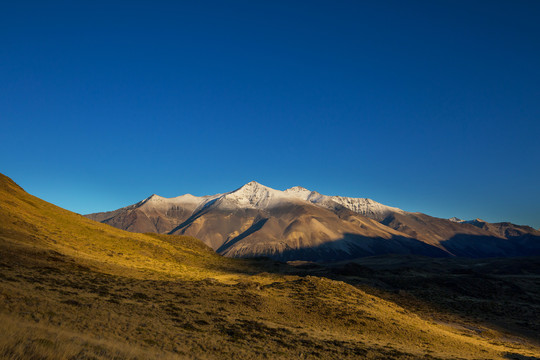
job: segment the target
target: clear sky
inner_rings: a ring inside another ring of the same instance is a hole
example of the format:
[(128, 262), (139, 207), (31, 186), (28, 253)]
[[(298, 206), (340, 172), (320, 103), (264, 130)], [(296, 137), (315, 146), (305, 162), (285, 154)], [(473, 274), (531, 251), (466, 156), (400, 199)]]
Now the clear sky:
[(200, 195), (230, 191), (253, 179), (278, 190), (298, 185), (327, 194), (370, 198), (386, 204), (441, 217), (481, 218), (488, 221), (510, 221), (540, 228), (540, 1), (453, 0), (427, 1), (275, 1), (27, 1), (1, 1), (0, 7), (0, 172), (10, 176), (30, 193), (63, 207), (81, 213), (109, 210), (137, 202), (153, 193), (168, 197), (189, 193)]

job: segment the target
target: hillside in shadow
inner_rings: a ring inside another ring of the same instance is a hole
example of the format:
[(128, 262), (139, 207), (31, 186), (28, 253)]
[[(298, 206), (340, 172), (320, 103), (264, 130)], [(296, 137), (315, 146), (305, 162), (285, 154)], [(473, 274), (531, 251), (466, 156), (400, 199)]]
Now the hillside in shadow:
[(540, 265), (540, 257), (492, 258), (488, 259), (446, 258), (437, 259), (411, 255), (387, 255), (362, 258), (356, 260), (331, 264), (293, 263), (297, 268), (313, 274), (343, 281), (368, 292), (397, 303), (408, 309), (415, 309), (417, 313), (428, 314), (439, 321), (446, 322), (448, 318), (459, 317), (468, 327), (476, 327), (479, 332), (486, 331), (473, 324), (480, 324), (507, 333), (510, 338), (516, 334), (537, 343), (540, 330)]

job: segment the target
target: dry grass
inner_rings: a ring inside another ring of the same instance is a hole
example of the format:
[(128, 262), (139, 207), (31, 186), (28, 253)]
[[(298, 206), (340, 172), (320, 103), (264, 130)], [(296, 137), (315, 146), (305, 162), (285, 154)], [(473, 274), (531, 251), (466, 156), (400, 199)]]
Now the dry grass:
[(28, 194), (9, 179), (0, 174), (0, 237), (15, 244), (26, 244), (37, 248), (50, 249), (77, 259), (81, 265), (92, 266), (106, 272), (142, 278), (176, 278), (203, 279), (210, 276), (226, 278), (235, 273), (241, 274), (250, 273), (250, 261), (237, 261), (221, 257), (197, 239), (185, 236), (167, 236), (152, 234), (139, 234), (126, 232), (88, 219), (82, 216), (58, 207)]
[[(26, 247), (0, 249), (7, 256), (0, 260), (0, 312), (12, 320), (3, 322), (20, 331), (8, 331), (16, 335), (5, 340), (0, 358), (22, 353), (29, 355), (42, 351), (50, 358), (80, 358), (83, 350), (91, 358), (162, 358), (166, 355), (183, 358), (236, 359), (265, 358), (345, 358), (402, 359), (431, 358), (496, 359), (511, 351), (532, 357), (539, 352), (527, 345), (501, 341), (494, 334), (479, 334), (467, 329), (437, 324), (397, 305), (342, 282), (311, 276), (304, 277), (274, 274), (257, 274), (232, 284), (213, 279), (197, 280), (163, 280), (132, 278), (102, 273), (83, 267), (68, 257)], [(47, 350), (41, 345), (53, 343)]]
[(129, 360), (150, 359), (181, 359), (177, 355), (159, 352), (154, 349), (149, 351), (135, 345), (121, 342), (113, 342), (106, 339), (96, 339), (84, 334), (76, 334), (70, 331), (66, 331), (50, 326), (41, 325), (5, 315), (0, 315), (0, 331), (3, 335), (0, 339), (0, 355), (3, 360), (29, 360), (36, 359), (45, 360), (68, 359), (125, 359)]

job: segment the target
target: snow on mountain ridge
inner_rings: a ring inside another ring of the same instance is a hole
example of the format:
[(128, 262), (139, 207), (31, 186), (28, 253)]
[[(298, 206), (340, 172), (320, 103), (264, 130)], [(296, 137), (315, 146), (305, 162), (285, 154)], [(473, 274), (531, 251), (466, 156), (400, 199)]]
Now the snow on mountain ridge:
[(223, 194), (210, 195), (198, 197), (190, 194), (186, 194), (179, 196), (171, 198), (167, 198), (154, 194), (139, 203), (137, 207), (143, 207), (148, 209), (163, 210), (175, 207), (182, 207), (194, 210), (203, 206), (208, 202), (214, 199), (223, 195)]
[(315, 191), (310, 191), (304, 188), (297, 186), (284, 191), (290, 194), (323, 207), (333, 209), (337, 203), (338, 204), (352, 211), (368, 217), (380, 220), (385, 216), (393, 212), (403, 213), (404, 211), (398, 208), (387, 206), (367, 198), (356, 198), (337, 196), (331, 196), (323, 195)]
[(299, 200), (295, 197), (290, 195), (283, 191), (273, 189), (253, 181), (248, 183), (236, 190), (226, 194), (222, 198), (222, 207), (230, 208), (231, 207), (262, 209), (273, 207), (287, 202)]
[(338, 196), (329, 196), (298, 186), (292, 187), (283, 191), (270, 188), (252, 180), (238, 189), (225, 193), (200, 197), (189, 194), (171, 198), (165, 198), (154, 194), (141, 202), (140, 205), (150, 208), (185, 207), (193, 210), (200, 209), (214, 200), (219, 201), (220, 207), (226, 209), (250, 208), (255, 209), (267, 209), (289, 203), (308, 202), (329, 209), (333, 209), (337, 206), (342, 206), (352, 211), (371, 218), (380, 219), (392, 212), (404, 212), (400, 209), (387, 206), (367, 198), (354, 198)]
[(338, 196), (330, 196), (332, 200), (349, 209), (360, 214), (370, 217), (375, 216), (380, 216), (385, 215), (392, 212), (396, 212), (403, 213), (402, 209), (387, 206), (372, 200), (368, 198), (353, 198)]

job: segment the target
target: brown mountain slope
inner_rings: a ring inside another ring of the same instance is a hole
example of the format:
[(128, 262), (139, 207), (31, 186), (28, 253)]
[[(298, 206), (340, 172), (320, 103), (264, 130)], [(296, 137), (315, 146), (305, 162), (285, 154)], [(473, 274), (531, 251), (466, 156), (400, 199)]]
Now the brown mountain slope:
[(482, 229), (487, 231), (498, 236), (506, 238), (510, 238), (523, 236), (529, 234), (533, 235), (538, 236), (540, 235), (540, 231), (533, 228), (529, 226), (519, 225), (513, 224), (509, 222), (489, 223), (479, 219), (468, 221), (466, 223)]
[(531, 256), (540, 255), (540, 232), (529, 227), (516, 225), (508, 223), (490, 224), (484, 222), (479, 226), (466, 222), (456, 222), (445, 219), (437, 218), (421, 213), (393, 213), (385, 218), (382, 223), (394, 229), (407, 234), (424, 242), (442, 247), (449, 251), (452, 255), (464, 257), (497, 257), (520, 256)]
[(265, 209), (240, 209), (232, 211), (219, 200), (195, 215), (171, 233), (176, 234), (184, 234), (194, 236), (202, 239), (219, 253), (227, 256), (240, 257), (265, 256), (281, 260), (319, 260), (329, 261), (383, 253), (408, 253), (436, 256), (447, 256), (441, 249), (429, 246), (382, 225), (374, 220), (369, 219), (343, 208), (338, 213), (306, 203), (291, 204), (291, 203)]
[(91, 218), (130, 231), (147, 231), (189, 235), (197, 237), (221, 254), (232, 257), (245, 257), (264, 256), (282, 260), (294, 260), (331, 261), (370, 255), (390, 253), (417, 254), (431, 256), (448, 256), (445, 250), (434, 246), (428, 245), (335, 203), (333, 208), (323, 207), (280, 191), (274, 190), (252, 182), (233, 192), (201, 198), (185, 195), (177, 198), (167, 199), (154, 195), (137, 204), (111, 212), (87, 215)]
[(169, 199), (154, 195), (136, 204), (111, 212), (86, 215), (89, 217), (122, 229), (137, 232), (150, 232), (191, 235), (199, 238), (221, 254), (234, 257), (266, 256), (281, 260), (333, 261), (380, 254), (417, 254), (431, 256), (458, 256), (473, 257), (516, 256), (540, 254), (540, 232), (530, 228), (511, 225), (492, 225), (481, 227), (465, 222), (458, 222), (433, 217), (420, 213), (412, 213), (380, 204), (369, 199), (327, 196), (298, 187), (280, 191), (252, 182), (232, 192), (202, 197), (187, 195)]
[(466, 234), (476, 236), (491, 236), (495, 234), (466, 223), (458, 223), (443, 219), (434, 217), (421, 213), (393, 213), (381, 221), (381, 223), (401, 232), (405, 233), (424, 242), (435, 245), (451, 238), (456, 234)]
[[(366, 198), (353, 198), (337, 196), (328, 196), (300, 187), (295, 187), (285, 191), (295, 196), (331, 210), (335, 210), (340, 206), (378, 221), (392, 228), (419, 240), (446, 250), (458, 256), (475, 257), (506, 256), (539, 254), (540, 232), (530, 227), (512, 224), (507, 222), (503, 223), (491, 224), (481, 220), (465, 221), (456, 218), (450, 219), (435, 218), (425, 214), (408, 212), (394, 207), (390, 207)], [(512, 242), (504, 241), (511, 238)]]
[[(198, 199), (188, 194), (180, 197), (169, 199), (154, 195), (137, 203), (114, 211), (98, 213), (86, 215), (90, 219), (108, 224), (118, 228), (134, 232), (143, 232), (168, 233), (191, 216), (201, 205)], [(204, 196), (201, 201), (207, 200)]]

